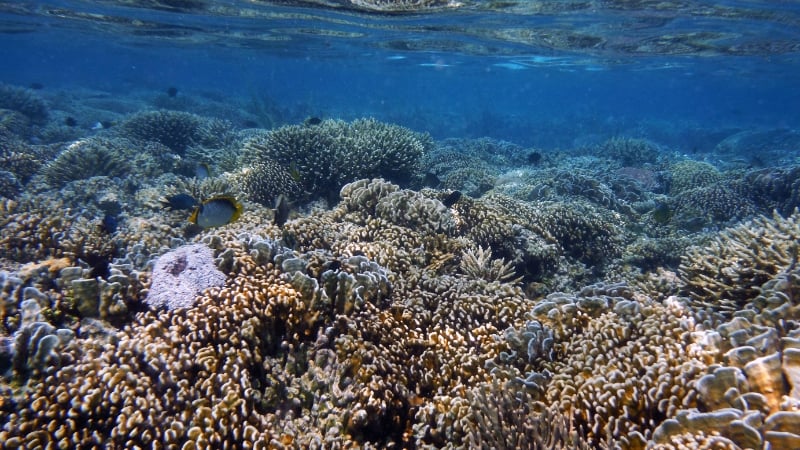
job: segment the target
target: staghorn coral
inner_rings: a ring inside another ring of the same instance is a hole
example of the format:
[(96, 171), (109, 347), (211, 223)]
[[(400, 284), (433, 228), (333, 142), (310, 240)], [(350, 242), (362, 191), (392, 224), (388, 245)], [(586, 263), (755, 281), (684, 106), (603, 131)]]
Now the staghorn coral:
[(785, 219), (776, 213), (770, 218), (762, 216), (723, 231), (705, 248), (697, 247), (690, 248), (683, 257), (679, 270), (680, 276), (685, 285), (684, 291), (696, 302), (698, 307), (706, 307), (718, 314), (729, 315), (740, 309), (743, 304), (758, 294), (760, 285), (776, 274), (795, 264), (798, 259), (798, 240), (800, 240), (800, 213), (796, 212)]
[(253, 201), (268, 207), (273, 207), (278, 196), (283, 195), (290, 199), (302, 199), (302, 191), (300, 185), (284, 167), (270, 159), (264, 159), (248, 166), (235, 173), (232, 178), (232, 182)]
[(677, 226), (686, 228), (695, 231), (705, 225), (717, 223), (726, 223), (736, 220), (742, 220), (757, 214), (758, 208), (750, 199), (738, 192), (735, 185), (719, 183), (712, 185), (684, 190), (674, 197), (669, 203), (673, 206), (674, 212), (672, 220)]
[(38, 94), (31, 90), (6, 84), (0, 83), (0, 108), (16, 111), (26, 116), (33, 124), (42, 125), (48, 120), (48, 107), (44, 100), (40, 98)]
[(281, 127), (264, 134), (254, 136), (244, 142), (243, 161), (245, 166), (255, 163), (268, 164), (263, 161), (274, 161), (288, 171), (295, 172), (302, 187), (312, 198), (327, 197), (336, 192), (345, 184), (361, 178), (381, 176), (398, 181), (408, 180), (417, 166), (419, 158), (431, 148), (432, 142), (429, 136), (415, 133), (405, 128), (380, 122), (373, 119), (359, 119), (349, 123), (338, 120), (326, 120), (316, 126), (294, 125)]
[(221, 147), (230, 132), (231, 126), (228, 122), (216, 119), (207, 119), (197, 115), (185, 112), (160, 110), (140, 112), (126, 119), (119, 127), (125, 136), (130, 136), (136, 139), (146, 141), (155, 141), (167, 147), (177, 155), (184, 155), (189, 147), (195, 145), (200, 145), (208, 147)]
[(131, 168), (130, 161), (132, 145), (129, 141), (94, 137), (68, 143), (59, 154), (43, 168), (43, 174), (46, 181), (56, 187), (60, 187), (71, 181), (85, 179), (97, 176), (120, 177), (130, 174)]
[(618, 161), (624, 166), (642, 166), (643, 164), (656, 162), (661, 152), (659, 148), (653, 143), (647, 140), (627, 137), (614, 137), (605, 141), (598, 146), (596, 150), (599, 156), (609, 158)]
[(707, 163), (691, 160), (678, 161), (669, 167), (670, 178), (669, 189), (670, 194), (674, 196), (689, 190), (713, 185), (722, 180), (722, 176), (718, 170), (713, 166)]

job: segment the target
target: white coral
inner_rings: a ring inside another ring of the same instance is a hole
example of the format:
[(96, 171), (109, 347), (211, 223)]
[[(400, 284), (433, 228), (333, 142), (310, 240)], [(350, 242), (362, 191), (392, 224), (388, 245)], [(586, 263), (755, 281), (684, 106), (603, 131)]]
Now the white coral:
[(492, 260), (492, 252), (490, 248), (485, 249), (479, 246), (477, 250), (471, 249), (466, 250), (462, 256), (460, 264), (461, 271), (468, 276), (479, 279), (483, 279), (490, 282), (498, 281), (503, 282), (518, 282), (522, 277), (514, 277), (516, 275), (513, 262), (506, 262), (501, 258)]

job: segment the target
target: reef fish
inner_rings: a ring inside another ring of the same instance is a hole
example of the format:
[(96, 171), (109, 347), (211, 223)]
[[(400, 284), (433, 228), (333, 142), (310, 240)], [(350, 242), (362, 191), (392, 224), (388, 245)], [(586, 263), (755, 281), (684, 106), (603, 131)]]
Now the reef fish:
[(277, 198), (275, 203), (274, 214), (274, 224), (279, 227), (283, 227), (283, 226), (288, 220), (290, 212), (290, 205), (288, 201), (285, 196), (281, 194)]
[(462, 192), (455, 190), (457, 191), (454, 191), (445, 198), (442, 202), (444, 206), (448, 207), (448, 208), (452, 206), (460, 200), (462, 196)]
[(198, 206), (194, 210), (189, 218), (190, 222), (197, 225), (202, 228), (208, 228), (222, 226), (234, 222), (241, 216), (243, 209), (242, 205), (234, 198), (229, 196), (218, 196), (204, 201)]
[(167, 197), (161, 200), (162, 204), (167, 207), (174, 210), (189, 210), (194, 208), (198, 205), (198, 201), (195, 198), (188, 194), (183, 193)]
[(116, 216), (111, 214), (106, 214), (101, 221), (100, 228), (104, 231), (109, 234), (114, 234), (117, 230), (118, 224), (118, 220)]

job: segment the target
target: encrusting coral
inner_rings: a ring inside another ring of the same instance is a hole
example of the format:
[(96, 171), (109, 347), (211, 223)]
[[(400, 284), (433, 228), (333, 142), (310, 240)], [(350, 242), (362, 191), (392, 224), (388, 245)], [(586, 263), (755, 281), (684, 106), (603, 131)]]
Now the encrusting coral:
[(162, 255), (155, 261), (149, 293), (145, 301), (151, 308), (156, 309), (164, 307), (171, 309), (191, 307), (196, 297), (206, 288), (224, 286), (225, 274), (219, 271), (214, 264), (213, 255), (210, 249), (201, 243), (196, 245), (183, 246)]

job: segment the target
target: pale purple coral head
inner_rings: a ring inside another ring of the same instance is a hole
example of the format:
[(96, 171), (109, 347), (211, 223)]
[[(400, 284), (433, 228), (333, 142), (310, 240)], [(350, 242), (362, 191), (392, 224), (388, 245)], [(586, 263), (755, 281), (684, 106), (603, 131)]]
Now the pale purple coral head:
[(153, 269), (151, 285), (145, 302), (153, 309), (165, 308), (171, 310), (179, 308), (193, 307), (196, 299), (206, 288), (224, 286), (226, 278), (225, 274), (217, 269), (211, 249), (203, 244), (195, 244), (183, 246), (162, 255), (156, 261)]

